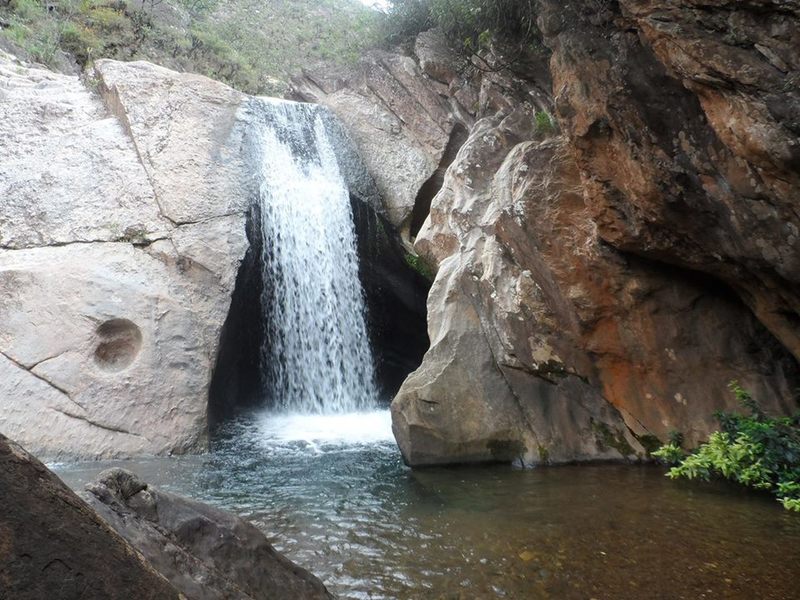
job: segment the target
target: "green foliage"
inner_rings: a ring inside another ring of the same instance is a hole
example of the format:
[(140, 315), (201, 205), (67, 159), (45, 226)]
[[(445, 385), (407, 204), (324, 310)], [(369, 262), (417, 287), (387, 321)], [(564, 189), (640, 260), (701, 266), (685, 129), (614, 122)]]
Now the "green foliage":
[(56, 2), (41, 0), (0, 0), (0, 20), (7, 24), (0, 32), (34, 60), (58, 69), (64, 60), (58, 56), (61, 50), (83, 66), (98, 58), (145, 59), (179, 70), (197, 72), (223, 81), (249, 94), (279, 94), (285, 91), (287, 78), (302, 67), (322, 62), (332, 64), (352, 62), (379, 39), (381, 14), (354, 0), (209, 0), (64, 0)]
[(406, 263), (420, 275), (429, 281), (433, 281), (434, 277), (434, 273), (427, 263), (419, 256), (410, 253), (406, 253), (405, 256)]
[(709, 441), (692, 453), (687, 453), (682, 449), (679, 441), (673, 440), (653, 454), (668, 463), (676, 465), (667, 472), (668, 477), (708, 480), (716, 475), (755, 489), (772, 491), (787, 509), (800, 511), (800, 412), (792, 417), (771, 418), (764, 413), (751, 394), (734, 381), (728, 386), (749, 414), (717, 413), (721, 429), (711, 435)]
[(537, 111), (534, 116), (535, 124), (537, 133), (543, 136), (548, 136), (556, 133), (558, 128), (555, 120), (549, 112), (545, 111)]
[(188, 10), (190, 14), (197, 16), (211, 14), (217, 9), (220, 4), (220, 0), (179, 0), (179, 3)]
[(389, 12), (386, 35), (390, 42), (401, 42), (411, 39), (420, 32), (435, 26), (440, 27), (450, 39), (460, 40), (467, 51), (476, 52), (488, 46), (493, 38), (499, 37), (509, 41), (535, 45), (538, 43), (538, 30), (535, 25), (536, 13), (534, 0), (395, 0)]
[(41, 17), (45, 12), (44, 7), (39, 0), (11, 0), (10, 5), (12, 11), (18, 15), (23, 20), (29, 20)]

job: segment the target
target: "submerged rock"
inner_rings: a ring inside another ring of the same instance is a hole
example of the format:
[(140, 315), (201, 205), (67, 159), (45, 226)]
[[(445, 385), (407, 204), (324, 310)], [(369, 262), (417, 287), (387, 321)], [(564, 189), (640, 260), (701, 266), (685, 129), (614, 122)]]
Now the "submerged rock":
[(146, 558), (148, 562), (185, 596), (194, 600), (249, 599), (320, 599), (332, 597), (318, 579), (274, 550), (264, 535), (253, 525), (235, 516), (207, 505), (151, 488), (131, 472), (121, 469), (110, 469), (100, 474), (95, 481), (87, 485), (83, 497), (94, 510)]
[(0, 597), (12, 600), (100, 600), (131, 598), (162, 600), (184, 598), (140, 554), (39, 461), (6, 437), (0, 435), (0, 585)]

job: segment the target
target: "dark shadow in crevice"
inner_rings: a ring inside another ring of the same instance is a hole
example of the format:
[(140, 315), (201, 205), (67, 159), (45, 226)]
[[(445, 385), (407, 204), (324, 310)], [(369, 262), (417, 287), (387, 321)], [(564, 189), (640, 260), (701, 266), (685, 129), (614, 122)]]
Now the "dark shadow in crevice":
[(262, 305), (263, 278), (261, 265), (262, 241), (260, 226), (261, 220), (258, 205), (253, 204), (248, 215), (246, 229), (249, 246), (240, 266), (228, 314), (222, 329), (218, 353), (209, 392), (209, 423), (211, 427), (243, 410), (262, 405), (265, 400), (263, 392), (265, 386), (260, 366), (261, 360), (261, 348), (265, 333)]
[(423, 357), (429, 346), (426, 305), (431, 282), (411, 267), (404, 257), (406, 253), (396, 232), (384, 217), (376, 213), (371, 206), (355, 197), (350, 197), (356, 232), (359, 261), (359, 273), (367, 307), (367, 324), (375, 362), (376, 377), (382, 402), (389, 403), (407, 376), (421, 364)]
[(458, 122), (453, 128), (447, 145), (437, 168), (429, 178), (421, 187), (415, 199), (414, 207), (412, 212), (409, 232), (412, 239), (416, 237), (430, 212), (432, 200), (443, 186), (445, 173), (456, 157), (460, 149), (466, 141), (469, 135), (467, 129)]

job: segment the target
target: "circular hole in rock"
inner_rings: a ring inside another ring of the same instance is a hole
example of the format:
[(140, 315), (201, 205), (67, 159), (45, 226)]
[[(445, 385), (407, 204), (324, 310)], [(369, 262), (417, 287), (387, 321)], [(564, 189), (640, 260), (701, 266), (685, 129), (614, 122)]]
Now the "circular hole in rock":
[(123, 370), (132, 364), (139, 352), (142, 344), (142, 335), (138, 325), (126, 319), (112, 319), (101, 324), (96, 331), (99, 342), (94, 354), (96, 364), (106, 371), (115, 372)]

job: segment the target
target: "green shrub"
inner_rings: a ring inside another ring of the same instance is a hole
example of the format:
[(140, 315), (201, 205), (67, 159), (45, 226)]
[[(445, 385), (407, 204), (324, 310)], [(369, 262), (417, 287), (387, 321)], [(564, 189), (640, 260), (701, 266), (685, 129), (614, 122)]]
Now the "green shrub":
[(46, 10), (41, 0), (11, 0), (10, 5), (13, 12), (20, 20), (27, 21), (43, 17), (46, 13)]
[(249, 93), (278, 95), (284, 92), (290, 75), (324, 60), (327, 64), (354, 62), (369, 48), (378, 44), (382, 14), (365, 7), (359, 0), (210, 0), (146, 0), (142, 3), (122, 0), (60, 0), (56, 2), (41, 0), (0, 0), (0, 20), (9, 24), (0, 29), (0, 35), (10, 40), (36, 61), (58, 69), (64, 62), (55, 56), (59, 49), (70, 55), (82, 66), (97, 58), (144, 59), (178, 70), (202, 73)]
[(669, 464), (675, 464), (667, 473), (668, 477), (708, 480), (712, 477), (720, 477), (734, 481), (754, 489), (767, 490), (775, 494), (784, 507), (790, 510), (800, 511), (800, 412), (791, 417), (772, 418), (766, 415), (751, 395), (734, 381), (729, 386), (742, 406), (748, 410), (749, 414), (719, 413), (715, 415), (720, 422), (721, 429), (711, 435), (708, 442), (700, 446), (695, 452), (687, 453), (682, 449), (679, 440), (672, 440), (653, 454)]
[(97, 49), (101, 47), (101, 42), (93, 31), (85, 26), (75, 22), (70, 22), (63, 24), (60, 39), (63, 50), (73, 55), (79, 64), (86, 64), (92, 55)]
[(433, 281), (435, 275), (430, 267), (420, 256), (409, 253), (405, 253), (405, 259), (407, 264), (420, 275), (429, 281)]
[(537, 111), (534, 116), (536, 130), (540, 135), (545, 136), (551, 135), (557, 132), (557, 123), (550, 113), (546, 111)]
[(527, 0), (395, 0), (389, 11), (389, 17), (386, 22), (387, 31), (386, 35), (390, 42), (401, 42), (412, 38), (421, 32), (435, 26), (439, 26), (450, 39), (459, 40), (466, 50), (474, 52), (486, 47), (493, 38), (498, 37), (507, 41), (538, 45), (538, 30), (535, 25), (536, 16), (535, 2)]

